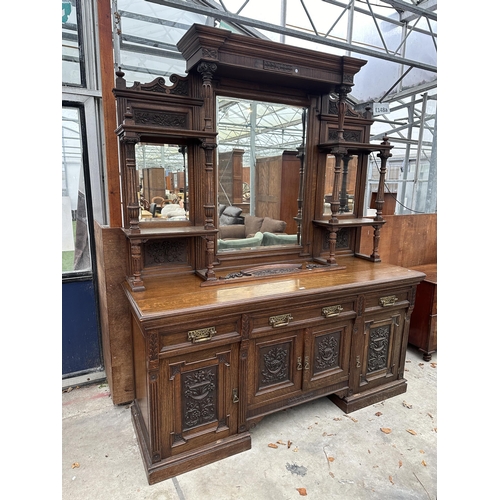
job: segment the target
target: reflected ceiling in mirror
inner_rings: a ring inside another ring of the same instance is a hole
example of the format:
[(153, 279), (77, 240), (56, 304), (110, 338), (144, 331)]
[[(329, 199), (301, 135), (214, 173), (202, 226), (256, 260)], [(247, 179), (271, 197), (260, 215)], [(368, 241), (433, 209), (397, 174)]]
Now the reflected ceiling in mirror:
[(188, 162), (186, 146), (163, 144), (139, 143), (136, 147), (136, 162), (141, 210), (141, 221), (152, 221), (156, 220), (169, 221), (189, 220)]
[(305, 143), (305, 112), (303, 108), (281, 104), (218, 96), (217, 101), (218, 165), (218, 189), (217, 193), (219, 224), (218, 251), (254, 250), (264, 246), (295, 245), (299, 242), (299, 229), (296, 221), (301, 185), (301, 160), (298, 149)]

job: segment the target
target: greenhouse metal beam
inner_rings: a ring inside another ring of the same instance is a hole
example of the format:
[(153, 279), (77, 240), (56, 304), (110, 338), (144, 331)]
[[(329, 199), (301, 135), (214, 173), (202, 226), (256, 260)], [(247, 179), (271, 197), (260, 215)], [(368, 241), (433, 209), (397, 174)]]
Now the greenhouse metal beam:
[(147, 2), (191, 12), (217, 18), (225, 21), (249, 26), (296, 38), (329, 46), (363, 55), (413, 67), (435, 73), (437, 73), (437, 66), (375, 50), (335, 40), (289, 28), (237, 15), (209, 7), (202, 6), (191, 1), (173, 0), (146, 0)]
[[(418, 16), (422, 16), (432, 20), (437, 21), (437, 15), (433, 12), (437, 7), (437, 0), (422, 2), (417, 5), (406, 2), (399, 0), (380, 0), (384, 3), (391, 5), (394, 9), (403, 14), (408, 12)], [(409, 17), (405, 17), (404, 21), (408, 21), (415, 18), (415, 16), (411, 16)], [(422, 4), (424, 8), (421, 7)]]

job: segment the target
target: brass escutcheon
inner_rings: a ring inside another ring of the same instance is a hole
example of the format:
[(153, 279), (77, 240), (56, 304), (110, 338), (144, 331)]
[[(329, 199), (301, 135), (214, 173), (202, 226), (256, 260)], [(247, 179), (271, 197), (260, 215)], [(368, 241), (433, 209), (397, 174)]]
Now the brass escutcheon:
[(301, 357), (298, 357), (297, 362), (297, 371), (301, 371), (303, 367), (302, 366), (302, 361)]
[(280, 315), (269, 317), (269, 325), (273, 327), (273, 328), (288, 325), (291, 320), (293, 320), (293, 318), (291, 314), (282, 314), (284, 315)]
[(215, 327), (209, 327), (207, 328), (201, 329), (188, 331), (188, 338), (192, 343), (196, 343), (210, 340), (210, 339), (216, 335), (216, 331)]
[(232, 402), (234, 403), (238, 403), (239, 401), (238, 393), (238, 389), (233, 389), (232, 392)]
[(343, 309), (341, 305), (336, 305), (334, 306), (330, 306), (322, 308), (322, 315), (326, 318), (337, 316), (343, 311)]
[(397, 301), (397, 296), (393, 295), (390, 296), (382, 297), (379, 299), (379, 304), (383, 307), (394, 305)]

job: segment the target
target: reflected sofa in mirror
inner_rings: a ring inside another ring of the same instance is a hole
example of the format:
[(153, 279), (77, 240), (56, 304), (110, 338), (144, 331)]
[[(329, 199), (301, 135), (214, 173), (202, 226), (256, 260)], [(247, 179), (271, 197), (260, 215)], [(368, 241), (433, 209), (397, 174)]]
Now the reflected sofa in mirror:
[(169, 144), (137, 143), (136, 148), (137, 183), (140, 189), (138, 195), (141, 207), (140, 216), (141, 222), (158, 220), (167, 221), (182, 221), (189, 220), (189, 197), (187, 148), (184, 146)]
[(305, 139), (303, 108), (260, 101), (247, 100), (218, 96), (217, 101), (218, 163), (218, 175), (217, 207), (219, 235), (217, 247), (218, 251), (257, 250), (263, 247), (282, 245), (297, 245), (299, 241), (297, 219), (302, 170), (299, 150)]

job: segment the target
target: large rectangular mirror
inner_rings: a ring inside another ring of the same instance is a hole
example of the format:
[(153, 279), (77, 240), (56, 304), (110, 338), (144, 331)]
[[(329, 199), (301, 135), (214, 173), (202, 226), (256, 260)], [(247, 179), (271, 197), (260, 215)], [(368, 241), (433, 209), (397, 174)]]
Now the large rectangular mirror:
[(187, 160), (187, 147), (171, 144), (138, 143), (135, 150), (137, 181), (139, 187), (140, 215), (140, 221), (151, 221), (158, 219), (165, 221), (189, 220), (189, 193)]
[(302, 169), (298, 148), (305, 143), (305, 110), (299, 107), (267, 102), (217, 96), (218, 163), (217, 190), (219, 236), (217, 249), (223, 252), (280, 245), (297, 245), (299, 241), (297, 221), (300, 194)]

